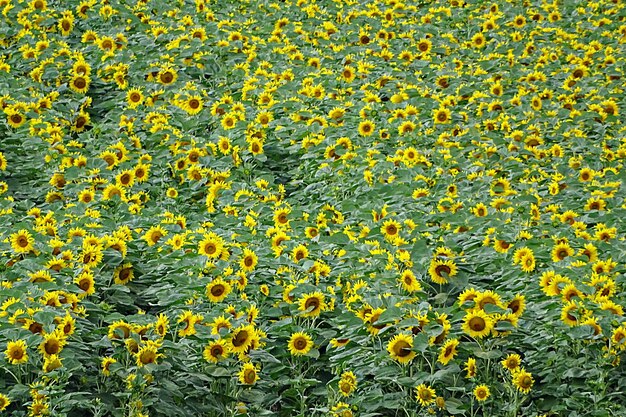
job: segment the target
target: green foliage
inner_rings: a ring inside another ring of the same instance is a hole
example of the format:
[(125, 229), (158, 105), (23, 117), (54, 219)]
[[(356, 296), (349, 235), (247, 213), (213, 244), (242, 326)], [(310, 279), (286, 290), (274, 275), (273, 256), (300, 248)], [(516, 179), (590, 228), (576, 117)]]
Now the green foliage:
[(456, 0), (427, 2), (311, 0), (225, 1), (198, 0), (84, 1), (0, 1), (0, 230), (0, 414), (15, 416), (364, 416), (625, 416), (623, 355), (626, 348), (624, 273), (626, 214), (623, 162), (626, 155), (623, 79), (625, 31), (623, 2), (489, 2)]

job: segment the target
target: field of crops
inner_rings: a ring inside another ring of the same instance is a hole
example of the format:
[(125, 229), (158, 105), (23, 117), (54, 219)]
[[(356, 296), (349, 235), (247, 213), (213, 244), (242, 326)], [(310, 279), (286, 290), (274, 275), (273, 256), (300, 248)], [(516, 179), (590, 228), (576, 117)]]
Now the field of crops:
[(264, 416), (626, 416), (626, 317), (625, 101), (626, 13), (625, 1), (337, 0), (0, 0), (0, 415), (77, 417)]

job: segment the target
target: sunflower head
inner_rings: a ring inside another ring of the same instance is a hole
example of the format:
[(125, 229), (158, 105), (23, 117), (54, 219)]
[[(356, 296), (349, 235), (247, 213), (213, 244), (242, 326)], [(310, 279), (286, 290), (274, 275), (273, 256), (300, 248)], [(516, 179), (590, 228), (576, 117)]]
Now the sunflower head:
[(299, 310), (303, 312), (302, 315), (305, 317), (314, 317), (319, 315), (326, 307), (325, 300), (325, 296), (320, 292), (312, 292), (314, 293), (304, 294), (299, 300)]
[(210, 283), (206, 287), (206, 294), (210, 301), (214, 303), (220, 302), (224, 300), (228, 296), (232, 290), (231, 284), (221, 278), (217, 278)]
[(297, 356), (306, 355), (310, 351), (313, 346), (313, 342), (311, 338), (308, 334), (301, 332), (295, 332), (291, 337), (288, 342), (288, 350), (292, 355)]
[(206, 346), (203, 352), (203, 358), (209, 362), (216, 363), (221, 360), (227, 357), (228, 353), (228, 349), (226, 344), (222, 340), (218, 340), (210, 343)]
[(6, 358), (8, 362), (14, 365), (19, 364), (25, 363), (28, 361), (27, 346), (24, 340), (17, 340), (8, 342), (7, 347), (4, 353)]
[(392, 359), (393, 359), (404, 365), (408, 363), (416, 356), (416, 352), (412, 350), (413, 346), (413, 337), (409, 335), (403, 334), (398, 334), (391, 339), (387, 346), (387, 349)]
[(252, 363), (248, 362), (243, 365), (238, 375), (240, 382), (245, 385), (254, 385), (259, 378), (258, 376), (257, 369)]
[(473, 391), (475, 399), (480, 402), (486, 401), (489, 398), (490, 394), (490, 390), (485, 384), (477, 386)]
[(420, 384), (415, 390), (417, 401), (423, 406), (427, 406), (434, 402), (436, 397), (436, 393), (433, 388), (425, 384)]

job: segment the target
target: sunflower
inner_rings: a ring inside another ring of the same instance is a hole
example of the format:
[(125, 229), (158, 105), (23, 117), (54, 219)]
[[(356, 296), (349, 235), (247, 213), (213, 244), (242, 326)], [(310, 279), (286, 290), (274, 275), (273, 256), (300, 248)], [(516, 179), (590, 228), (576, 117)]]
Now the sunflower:
[(534, 379), (532, 377), (531, 373), (528, 372), (521, 368), (513, 374), (513, 383), (518, 390), (525, 394), (529, 393), (534, 383)]
[(4, 411), (11, 403), (9, 397), (1, 393), (0, 394), (0, 412)]
[(423, 38), (425, 39), (421, 39), (418, 41), (416, 46), (417, 50), (424, 54), (429, 53), (432, 48), (432, 42), (428, 39)]
[(305, 245), (302, 244), (297, 246), (292, 250), (292, 260), (296, 263), (297, 263), (302, 260), (307, 258), (309, 253), (308, 250)]
[(584, 295), (578, 288), (577, 289), (575, 284), (567, 284), (561, 291), (561, 298), (563, 298), (563, 302), (568, 303), (566, 302), (573, 301), (571, 300), (575, 297), (583, 299)]
[(531, 108), (536, 111), (538, 111), (542, 109), (542, 102), (540, 98), (536, 96), (531, 99)]
[(586, 211), (593, 211), (595, 210), (600, 211), (604, 211), (606, 208), (606, 202), (604, 199), (600, 198), (595, 198), (593, 197), (588, 199), (584, 207), (585, 212)]
[(144, 98), (141, 89), (137, 88), (133, 88), (129, 90), (128, 91), (126, 95), (126, 99), (129, 108), (133, 109), (137, 107), (143, 102)]
[(251, 249), (245, 248), (242, 255), (239, 263), (241, 270), (246, 272), (250, 272), (254, 270), (258, 262), (258, 257)]
[(582, 168), (579, 172), (579, 180), (582, 182), (587, 182), (591, 181), (594, 177), (595, 174), (593, 170), (589, 168)]
[(95, 283), (94, 276), (92, 272), (88, 270), (85, 270), (79, 274), (74, 281), (79, 288), (84, 292), (78, 296), (82, 297), (94, 294), (95, 292)]
[(5, 112), (7, 115), (7, 121), (8, 123), (11, 127), (16, 129), (23, 125), (26, 121), (26, 117), (16, 110), (12, 110), (6, 109)]
[(522, 258), (529, 255), (533, 255), (534, 257), (533, 253), (532, 249), (531, 249), (527, 247), (521, 247), (514, 252), (513, 257), (513, 262), (514, 264), (518, 264), (522, 262)]
[(142, 367), (148, 364), (156, 364), (158, 359), (164, 355), (159, 353), (158, 354), (159, 343), (148, 340), (146, 344), (139, 349), (135, 354), (136, 363), (138, 367)]
[(299, 356), (306, 355), (312, 348), (314, 344), (311, 338), (308, 334), (301, 332), (297, 332), (292, 334), (288, 342), (288, 349), (291, 355), (295, 356)]
[(561, 16), (559, 12), (555, 10), (548, 14), (548, 20), (553, 23), (561, 19)]
[(606, 301), (601, 302), (600, 307), (602, 310), (611, 312), (613, 314), (619, 316), (623, 316), (624, 312), (622, 306), (610, 300), (606, 300)]
[(270, 122), (274, 120), (274, 117), (272, 113), (267, 111), (263, 111), (259, 113), (258, 113), (256, 118), (256, 122), (260, 124), (261, 126), (266, 127), (268, 126)]
[[(272, 248), (275, 249), (275, 254), (276, 252), (279, 256), (282, 252), (283, 247), (281, 246), (283, 242), (290, 240), (290, 238), (286, 233), (282, 232), (278, 232), (277, 234), (272, 237), (271, 242)], [(308, 250), (307, 252), (307, 257), (308, 255)]]
[(76, 118), (71, 128), (72, 132), (82, 132), (85, 130), (86, 126), (90, 124), (91, 121), (89, 113), (82, 111), (81, 111)]
[(320, 292), (315, 292), (311, 293), (305, 294), (304, 293), (298, 301), (299, 308), (298, 309), (303, 312), (301, 316), (308, 317), (314, 317), (320, 315), (321, 312), (325, 310), (326, 306), (325, 301), (325, 296)]
[(178, 74), (176, 70), (170, 66), (165, 66), (158, 72), (157, 77), (158, 82), (164, 85), (170, 85), (174, 83), (178, 78)]
[(459, 343), (458, 339), (450, 339), (440, 348), (440, 352), (438, 356), (438, 361), (444, 365), (445, 365), (449, 362), (456, 356)]
[(110, 376), (110, 366), (118, 362), (117, 361), (117, 360), (111, 357), (103, 357), (101, 361), (101, 370), (104, 376)]
[(381, 226), (381, 231), (387, 240), (393, 240), (397, 238), (401, 228), (401, 224), (393, 219), (389, 219), (383, 223), (382, 228)]
[(225, 115), (224, 115), (221, 120), (221, 124), (224, 130), (229, 130), (234, 128), (237, 122), (237, 118), (234, 114), (230, 113), (229, 113)]
[(493, 321), (484, 311), (480, 310), (476, 310), (470, 312), (465, 316), (462, 328), (464, 332), (475, 338), (482, 338), (486, 336), (490, 333), (493, 328)]
[(385, 312), (385, 308), (379, 307), (366, 314), (364, 318), (367, 324), (368, 323), (367, 327), (369, 332), (373, 335), (377, 335), (381, 331), (387, 325), (383, 323), (376, 323), (380, 317), (381, 314)]
[(501, 299), (499, 295), (493, 291), (487, 290), (488, 291), (479, 292), (474, 300), (476, 305), (479, 309), (484, 310), (487, 304), (492, 304), (501, 308), (503, 307), (502, 304)]
[(474, 397), (475, 397), (477, 401), (482, 402), (486, 401), (489, 397), (490, 396), (490, 392), (489, 388), (485, 385), (484, 384), (482, 385), (476, 386), (474, 390), (473, 391)]
[(120, 320), (113, 323), (109, 326), (108, 337), (111, 340), (123, 338), (124, 339), (130, 337), (133, 327), (132, 325), (121, 320)]
[(120, 172), (120, 173), (116, 175), (116, 183), (118, 186), (127, 188), (131, 187), (134, 183), (135, 178), (134, 177), (134, 171), (132, 170), (124, 170)]
[(602, 111), (605, 115), (617, 116), (619, 115), (619, 109), (617, 103), (612, 99), (608, 100), (606, 100), (602, 102), (601, 101)]
[(88, 91), (90, 84), (91, 80), (89, 76), (79, 74), (75, 74), (69, 82), (70, 89), (78, 93), (84, 94)]
[(506, 305), (507, 309), (511, 310), (512, 314), (516, 315), (516, 316), (520, 317), (524, 311), (526, 307), (526, 300), (524, 295), (518, 294)]
[(488, 213), (488, 209), (486, 205), (482, 203), (478, 203), (476, 206), (471, 209), (471, 212), (477, 217), (485, 217)]
[(182, 108), (187, 114), (191, 115), (195, 115), (201, 112), (203, 108), (204, 103), (200, 95), (192, 95), (182, 102)]
[(472, 357), (471, 357), (466, 361), (464, 369), (466, 372), (466, 378), (471, 378), (475, 377), (477, 372), (476, 365), (476, 359)]
[(149, 246), (153, 246), (163, 237), (167, 235), (167, 231), (159, 225), (156, 226), (152, 226), (142, 237), (143, 241), (144, 239)]
[(80, 260), (85, 268), (94, 268), (98, 266), (101, 262), (103, 258), (102, 248), (97, 246), (90, 246), (85, 248), (84, 248), (80, 255)]
[(335, 107), (328, 112), (328, 117), (331, 119), (335, 120), (339, 120), (345, 115), (346, 111), (344, 108), (339, 107)]
[(125, 263), (115, 268), (113, 277), (114, 279), (114, 283), (120, 285), (125, 285), (134, 279), (134, 275), (133, 266), (131, 263)]
[(339, 383), (339, 390), (342, 395), (346, 397), (350, 395), (356, 390), (357, 384), (357, 379), (355, 374), (351, 371), (347, 371), (342, 373)]
[(57, 356), (59, 355), (52, 355), (50, 356), (49, 356), (44, 359), (44, 363), (42, 368), (44, 373), (46, 373), (54, 371), (54, 370), (62, 367), (62, 359)]
[(53, 355), (58, 355), (66, 344), (65, 334), (59, 330), (55, 330), (54, 332), (44, 335), (44, 339), (39, 346), (39, 350), (44, 357), (47, 357)]
[(445, 124), (450, 122), (451, 120), (451, 112), (448, 108), (442, 107), (440, 107), (440, 108), (434, 111), (433, 114), (434, 120), (436, 124)]
[(154, 329), (157, 334), (163, 338), (166, 334), (168, 330), (169, 324), (169, 320), (167, 316), (165, 314), (161, 313), (158, 317), (156, 322), (154, 325)]
[(434, 389), (426, 384), (421, 384), (415, 388), (416, 394), (416, 398), (422, 406), (427, 406), (434, 402), (436, 397), (436, 393)]
[(485, 46), (486, 42), (485, 36), (481, 33), (479, 32), (474, 35), (471, 40), (472, 45), (477, 48), (481, 48)]
[(256, 334), (254, 327), (251, 325), (242, 325), (232, 331), (231, 337), (229, 341), (229, 351), (236, 354), (245, 353), (252, 344)]
[(615, 328), (612, 333), (611, 338), (611, 342), (621, 350), (622, 350), (626, 349), (626, 326), (622, 325), (622, 326)]
[(521, 258), (520, 262), (522, 271), (527, 273), (530, 272), (534, 271), (536, 264), (535, 258), (533, 254), (529, 253)]
[(561, 314), (560, 319), (566, 324), (571, 327), (578, 325), (578, 317), (571, 313), (578, 313), (579, 306), (574, 301), (570, 301), (563, 306), (561, 310)]
[(221, 340), (217, 340), (210, 343), (204, 348), (203, 353), (203, 358), (209, 362), (216, 363), (221, 360), (228, 356), (228, 348), (226, 344)]
[(447, 88), (450, 84), (450, 78), (447, 76), (439, 76), (436, 80), (436, 85), (441, 88)]
[(420, 162), (424, 162), (424, 158), (415, 147), (409, 147), (404, 150), (402, 157), (403, 162), (408, 166), (414, 166)]
[(581, 325), (585, 325), (590, 326), (593, 330), (594, 336), (597, 336), (603, 334), (603, 332), (602, 328), (598, 323), (598, 318), (594, 317), (589, 317), (587, 318), (581, 322)]
[(167, 197), (174, 199), (178, 197), (178, 192), (175, 188), (171, 187), (167, 189), (166, 192)]
[(446, 284), (448, 281), (448, 279), (454, 277), (457, 273), (457, 267), (453, 260), (447, 259), (432, 259), (430, 265), (428, 272), (432, 281), (438, 284)]
[(521, 359), (520, 355), (516, 354), (509, 354), (506, 358), (501, 361), (502, 366), (506, 369), (512, 373), (515, 373), (519, 368), (521, 364)]
[(374, 133), (375, 128), (375, 124), (371, 121), (369, 120), (365, 120), (361, 122), (360, 123), (358, 127), (358, 132), (360, 135), (365, 137), (370, 136)]
[(64, 16), (59, 20), (58, 25), (59, 30), (61, 30), (61, 34), (64, 36), (68, 36), (72, 30), (74, 25), (74, 20), (72, 15), (71, 12), (68, 14), (64, 14)]
[(8, 342), (7, 347), (4, 353), (7, 361), (14, 365), (26, 363), (28, 361), (27, 346), (24, 340), (17, 340)]
[(89, 76), (91, 73), (91, 66), (85, 61), (81, 59), (77, 61), (72, 65), (72, 70), (71, 70), (73, 74), (76, 74)]
[(89, 189), (84, 189), (79, 192), (78, 197), (79, 202), (86, 204), (90, 203), (94, 200), (95, 196), (95, 192), (93, 190)]
[(106, 51), (110, 51), (115, 49), (116, 47), (115, 40), (112, 38), (108, 36), (103, 36), (96, 40), (98, 46), (101, 50)]
[(133, 173), (135, 180), (139, 183), (143, 183), (147, 181), (150, 167), (150, 165), (139, 163), (134, 169)]
[(254, 139), (250, 140), (248, 150), (254, 155), (260, 155), (264, 153), (264, 141), (260, 139), (256, 138), (252, 138)]
[(399, 280), (404, 290), (410, 293), (416, 292), (422, 290), (422, 286), (416, 278), (415, 274), (410, 270), (405, 270), (400, 276)]
[(413, 345), (413, 337), (409, 335), (403, 334), (398, 334), (391, 339), (387, 346), (387, 350), (389, 353), (392, 359), (396, 360), (403, 365), (408, 363), (416, 356), (416, 352), (412, 351)]
[(34, 239), (30, 233), (26, 229), (22, 229), (17, 232), (10, 235), (11, 247), (15, 253), (28, 253), (34, 249), (33, 242), (34, 244)]
[(204, 238), (198, 245), (198, 254), (207, 256), (210, 259), (215, 259), (219, 258), (222, 254), (224, 247), (223, 241), (220, 236), (214, 233), (208, 233)]
[(275, 210), (273, 214), (273, 220), (276, 227), (288, 227), (289, 225), (289, 221), (290, 221), (288, 216), (291, 212), (292, 210), (288, 207), (280, 207)]
[(198, 315), (192, 313), (191, 311), (187, 310), (180, 314), (178, 317), (177, 323), (183, 324), (183, 327), (179, 329), (178, 334), (180, 337), (184, 337), (189, 336), (196, 334), (196, 330), (195, 325), (203, 320), (203, 316), (198, 314)]
[(216, 278), (206, 286), (206, 294), (210, 302), (217, 303), (222, 301), (231, 293), (232, 289), (231, 285), (226, 281), (221, 278)]
[(514, 17), (513, 22), (512, 22), (514, 27), (519, 28), (517, 29), (524, 27), (526, 23), (526, 18), (522, 15), (518, 15)]
[(429, 342), (431, 345), (436, 344), (441, 344), (446, 338), (451, 328), (451, 324), (448, 318), (447, 314), (443, 313), (442, 314), (435, 312), (436, 318), (435, 320), (437, 324), (441, 325), (441, 331), (438, 335), (429, 337)]
[(243, 365), (238, 374), (239, 381), (243, 384), (247, 385), (251, 385), (255, 384), (258, 379), (259, 379), (256, 366), (249, 362), (244, 364)]
[(573, 256), (575, 252), (566, 242), (562, 242), (555, 245), (551, 252), (552, 261), (556, 263), (563, 260), (569, 256)]
[(46, 401), (47, 397), (41, 394), (38, 399), (33, 400), (28, 407), (29, 413), (28, 415), (33, 417), (38, 416), (45, 416), (50, 414), (49, 403)]
[(341, 76), (346, 82), (351, 83), (356, 77), (356, 72), (354, 68), (349, 66), (345, 66), (341, 72)]

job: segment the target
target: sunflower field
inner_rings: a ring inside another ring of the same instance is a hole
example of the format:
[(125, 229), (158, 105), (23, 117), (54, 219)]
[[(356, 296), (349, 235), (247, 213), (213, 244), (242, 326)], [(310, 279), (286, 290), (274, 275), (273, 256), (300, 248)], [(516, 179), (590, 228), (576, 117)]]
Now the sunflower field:
[(369, 0), (0, 0), (0, 415), (77, 417), (262, 416), (626, 416), (626, 188), (626, 131), (625, 116), (626, 5), (623, 0)]

